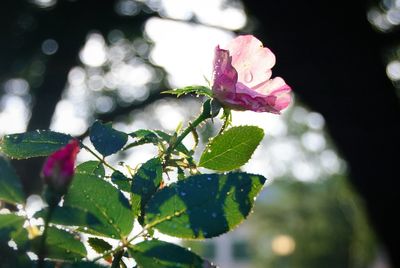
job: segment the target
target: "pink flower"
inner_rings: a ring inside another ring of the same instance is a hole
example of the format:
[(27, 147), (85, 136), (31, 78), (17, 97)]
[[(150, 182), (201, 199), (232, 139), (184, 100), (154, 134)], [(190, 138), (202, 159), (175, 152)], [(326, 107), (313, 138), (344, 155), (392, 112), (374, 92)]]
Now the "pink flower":
[(251, 35), (242, 35), (232, 40), (228, 45), (226, 50), (217, 46), (215, 52), (212, 90), (215, 97), (224, 105), (235, 110), (251, 110), (257, 112), (269, 112), (279, 114), (281, 110), (287, 107), (291, 103), (290, 87), (279, 77), (271, 78), (272, 73), (271, 69), (275, 63), (275, 55), (267, 48), (262, 45), (261, 41)]
[(79, 151), (79, 143), (77, 139), (72, 139), (67, 145), (50, 155), (46, 160), (42, 170), (42, 176), (46, 184), (51, 188), (57, 192), (61, 193), (65, 192), (74, 174), (74, 166), (77, 155)]

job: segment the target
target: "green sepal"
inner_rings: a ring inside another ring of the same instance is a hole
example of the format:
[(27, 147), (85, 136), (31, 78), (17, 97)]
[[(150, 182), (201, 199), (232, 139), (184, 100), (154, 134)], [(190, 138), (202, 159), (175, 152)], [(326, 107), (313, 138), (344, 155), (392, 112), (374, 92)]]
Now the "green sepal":
[(186, 86), (188, 87), (179, 88), (165, 91), (161, 92), (165, 94), (170, 94), (175, 95), (178, 97), (191, 93), (198, 95), (201, 95), (206, 96), (210, 98), (212, 98), (212, 92), (208, 87), (202, 86)]

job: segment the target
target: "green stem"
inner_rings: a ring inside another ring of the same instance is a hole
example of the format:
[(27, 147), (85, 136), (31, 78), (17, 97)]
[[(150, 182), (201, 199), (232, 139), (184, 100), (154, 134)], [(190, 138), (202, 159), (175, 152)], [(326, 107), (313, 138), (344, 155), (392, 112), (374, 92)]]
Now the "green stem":
[(140, 139), (142, 140), (138, 140), (131, 143), (126, 146), (122, 149), (124, 151), (129, 149), (133, 147), (139, 146), (147, 143), (151, 143), (150, 142), (144, 139)]
[(54, 209), (55, 205), (54, 207), (52, 204), (49, 204), (49, 210), (47, 214), (45, 219), (45, 223), (43, 233), (41, 237), (39, 249), (38, 258), (37, 267), (40, 268), (44, 267), (44, 260), (46, 253), (46, 242), (48, 229), (49, 225)]
[(177, 138), (174, 143), (170, 144), (165, 153), (165, 159), (168, 160), (171, 154), (176, 147), (177, 146), (181, 143), (184, 138), (190, 133), (200, 124), (204, 121), (210, 117), (208, 116), (203, 113), (201, 114), (200, 114), (198, 118), (197, 118), (191, 123), (188, 126)]
[(123, 248), (128, 246), (133, 240), (139, 237), (144, 234), (147, 229), (142, 229), (139, 233), (121, 245), (117, 246), (116, 248), (105, 252), (99, 256), (92, 260), (92, 262), (95, 262), (99, 260), (104, 258), (104, 257), (119, 251), (123, 250)]
[(117, 171), (116, 169), (109, 164), (102, 158), (99, 156), (92, 150), (87, 146), (82, 143), (82, 147), (92, 154), (94, 156), (101, 162), (106, 166), (110, 168), (111, 170), (116, 171)]

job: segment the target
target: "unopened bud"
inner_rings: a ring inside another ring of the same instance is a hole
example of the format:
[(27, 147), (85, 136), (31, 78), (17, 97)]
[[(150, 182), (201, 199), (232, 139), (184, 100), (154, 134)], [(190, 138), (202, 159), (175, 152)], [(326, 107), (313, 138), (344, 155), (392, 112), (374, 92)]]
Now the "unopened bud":
[(44, 182), (48, 185), (50, 189), (58, 194), (64, 194), (68, 188), (74, 174), (74, 167), (77, 153), (79, 152), (79, 143), (77, 139), (72, 139), (67, 145), (50, 155), (46, 160), (43, 167), (42, 171), (42, 175)]

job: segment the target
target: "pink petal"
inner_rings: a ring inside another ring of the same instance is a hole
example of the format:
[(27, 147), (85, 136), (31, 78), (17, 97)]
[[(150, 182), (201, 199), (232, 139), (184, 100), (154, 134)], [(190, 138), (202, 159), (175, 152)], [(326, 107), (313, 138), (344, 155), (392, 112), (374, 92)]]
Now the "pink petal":
[(244, 36), (239, 36), (230, 42), (227, 47), (232, 58), (232, 64), (238, 73), (238, 81), (247, 86), (248, 87), (252, 87), (264, 82), (270, 78), (272, 73), (271, 69), (275, 64), (275, 55), (267, 48), (263, 46), (260, 40), (251, 35), (242, 35)]
[(235, 94), (235, 89), (238, 75), (236, 70), (233, 67), (231, 63), (232, 59), (230, 56), (228, 51), (221, 49), (217, 46), (215, 50), (214, 64), (213, 79), (213, 91), (217, 98), (221, 98), (222, 99), (230, 96)]
[(287, 86), (284, 80), (280, 77), (275, 77), (275, 78), (268, 80), (251, 88), (253, 90), (264, 95), (268, 95), (269, 94), (276, 90), (281, 88)]
[(276, 90), (269, 95), (271, 96), (275, 96), (276, 98), (275, 102), (273, 106), (277, 111), (280, 111), (286, 108), (291, 102), (292, 98), (290, 92), (291, 92), (291, 88), (287, 85), (286, 85)]

